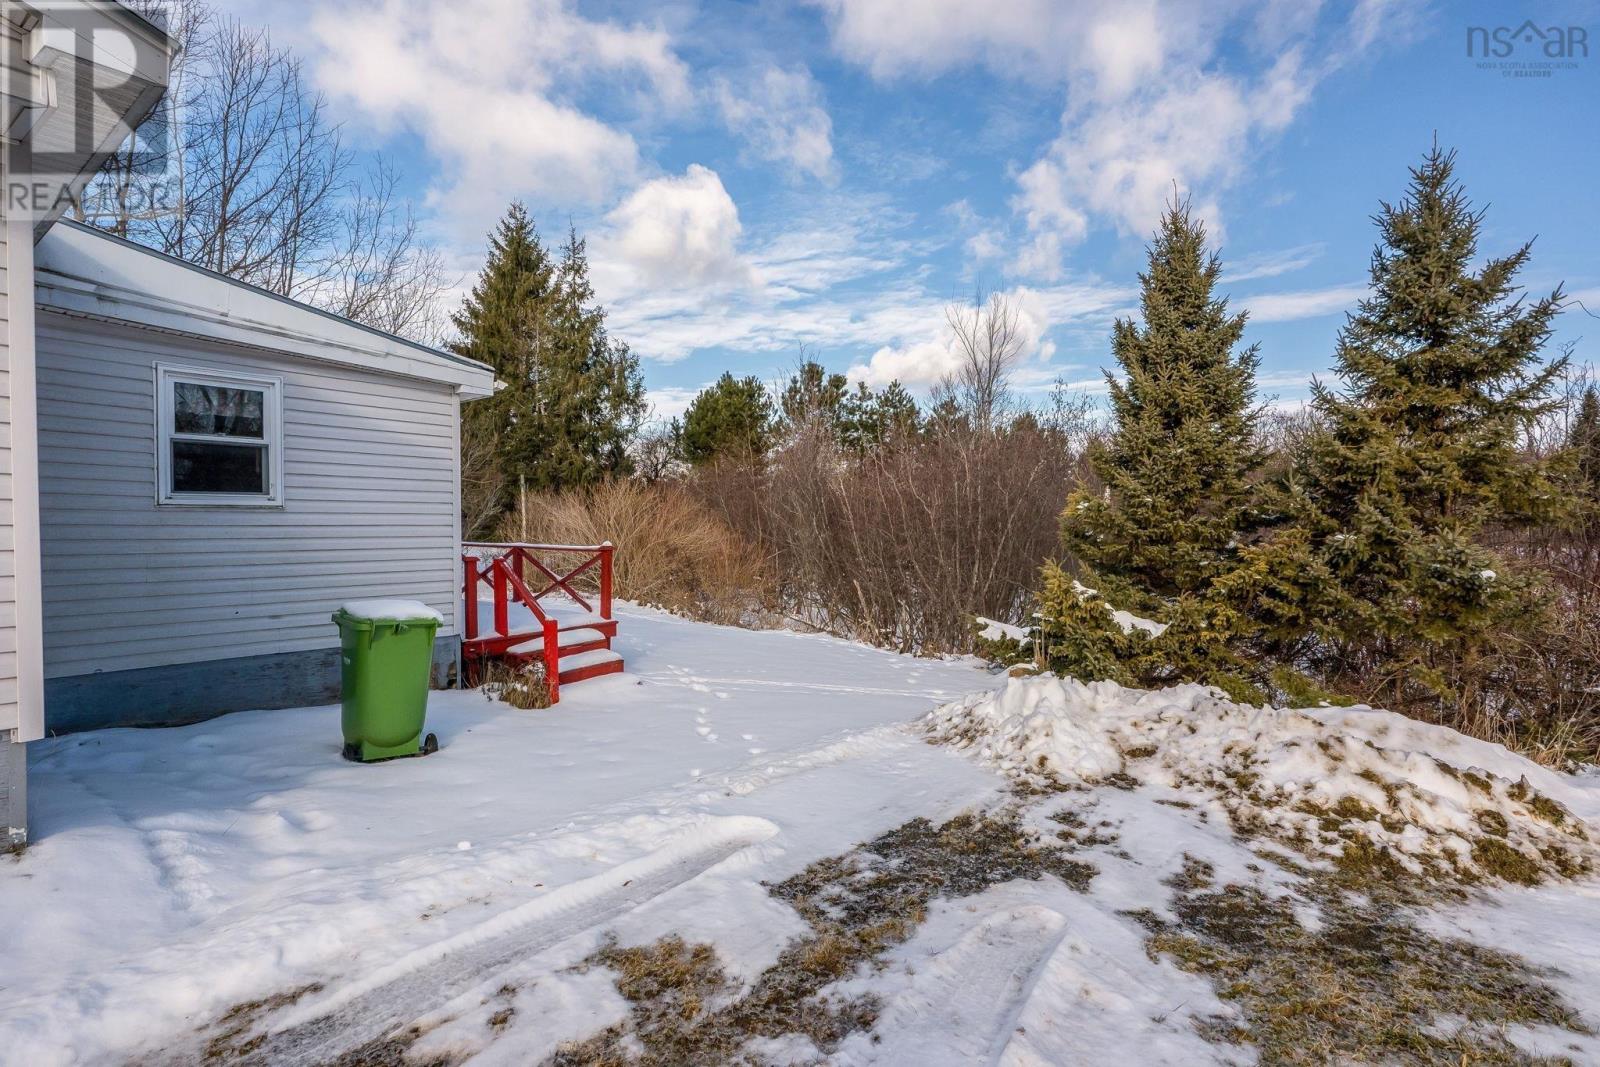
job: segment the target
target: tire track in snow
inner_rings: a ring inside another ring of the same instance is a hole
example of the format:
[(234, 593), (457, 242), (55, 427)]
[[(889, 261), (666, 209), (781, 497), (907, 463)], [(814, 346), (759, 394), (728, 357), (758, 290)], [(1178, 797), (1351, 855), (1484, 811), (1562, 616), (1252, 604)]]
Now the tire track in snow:
[(1041, 905), (1028, 905), (987, 914), (951, 945), (931, 958), (915, 960), (915, 971), (906, 988), (890, 997), (873, 1031), (881, 1040), (843, 1049), (834, 1061), (841, 1065), (916, 1063), (928, 1067), (1002, 1063), (1020, 1014), (1029, 1001), (1040, 974), (1060, 945), (1068, 922), (1060, 912)]
[(546, 950), (575, 935), (605, 923), (702, 874), (742, 850), (776, 836), (779, 827), (764, 819), (729, 815), (690, 831), (662, 848), (595, 876), (564, 885), (451, 937), (422, 948), (307, 1003), (290, 1008), (266, 1023), (268, 1037), (235, 1063), (256, 1065), (316, 1065), (402, 1029), (425, 1014), (489, 980), (495, 973)]

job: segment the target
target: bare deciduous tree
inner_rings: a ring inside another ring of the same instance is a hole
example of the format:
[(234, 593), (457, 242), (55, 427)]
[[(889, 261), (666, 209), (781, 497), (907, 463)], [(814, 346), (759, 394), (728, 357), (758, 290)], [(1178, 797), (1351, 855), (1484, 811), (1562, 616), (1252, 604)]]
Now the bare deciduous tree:
[[(437, 344), (445, 328), (439, 300), (450, 287), (441, 257), (419, 240), (417, 223), (398, 195), (398, 174), (381, 162), (362, 174), (293, 53), (273, 43), (267, 32), (218, 16), (200, 0), (140, 1), (135, 6), (161, 16), (181, 46), (168, 89), (170, 104), (149, 121), (167, 126), (137, 144), (126, 144), (91, 182), (77, 208), (79, 219), (212, 270), (395, 333)], [(164, 145), (166, 169), (159, 182), (148, 173), (151, 147)], [(175, 194), (170, 200), (149, 195), (156, 187)]]
[(207, 18), (189, 47), (183, 77), (189, 83), (172, 149), (177, 155), (181, 204), (176, 212), (129, 220), (127, 235), (185, 260), (287, 296), (298, 296), (320, 284), (346, 189), (351, 158), (325, 113), (323, 99), (307, 86), (298, 59), (273, 43), (265, 30), (249, 28), (233, 20)]
[(1011, 372), (1022, 357), (1026, 341), (1021, 328), (1021, 316), (1017, 308), (1001, 294), (993, 293), (986, 300), (980, 291), (971, 304), (952, 304), (945, 311), (958, 366), (937, 383), (934, 400), (953, 400), (972, 420), (975, 427), (986, 431), (992, 429), (1009, 400), (1008, 380)]
[(334, 312), (385, 331), (437, 344), (447, 329), (440, 313), (441, 298), (451, 287), (451, 280), (439, 251), (419, 242), (416, 218), (397, 195), (398, 174), (381, 160), (351, 197), (341, 215), (334, 251), (312, 301)]
[(499, 464), (495, 438), (480, 419), (470, 417), (465, 411), (460, 423), (460, 487), (463, 537), (470, 539), (490, 535), (495, 521), (500, 517), (506, 478)]
[(629, 447), (629, 454), (633, 461), (635, 478), (647, 484), (656, 484), (682, 472), (685, 465), (678, 456), (675, 438), (671, 424), (663, 421), (648, 424), (634, 437)]

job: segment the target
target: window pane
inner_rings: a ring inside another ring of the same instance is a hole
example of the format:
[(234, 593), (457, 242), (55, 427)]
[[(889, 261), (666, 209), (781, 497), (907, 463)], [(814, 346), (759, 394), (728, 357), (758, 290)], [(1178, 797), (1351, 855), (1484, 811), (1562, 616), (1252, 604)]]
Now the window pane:
[(172, 490), (176, 493), (215, 493), (271, 495), (266, 447), (190, 441), (172, 441)]
[(264, 392), (259, 390), (175, 381), (175, 432), (259, 439), (264, 437)]

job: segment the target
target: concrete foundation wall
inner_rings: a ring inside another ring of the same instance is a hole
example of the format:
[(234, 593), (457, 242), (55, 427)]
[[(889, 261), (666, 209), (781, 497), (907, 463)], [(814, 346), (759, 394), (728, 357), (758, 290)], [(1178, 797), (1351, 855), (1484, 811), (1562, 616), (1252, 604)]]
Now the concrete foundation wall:
[[(336, 703), (340, 698), (340, 649), (334, 648), (206, 661), (48, 679), (45, 686), (52, 734), (121, 726), (164, 726), (195, 722), (236, 711), (297, 707)], [(458, 674), (460, 640), (455, 634), (437, 638), (434, 649), (432, 686), (444, 689)]]
[(27, 810), (26, 789), (26, 744), (9, 740), (10, 734), (0, 735), (0, 853), (20, 847), (26, 843)]

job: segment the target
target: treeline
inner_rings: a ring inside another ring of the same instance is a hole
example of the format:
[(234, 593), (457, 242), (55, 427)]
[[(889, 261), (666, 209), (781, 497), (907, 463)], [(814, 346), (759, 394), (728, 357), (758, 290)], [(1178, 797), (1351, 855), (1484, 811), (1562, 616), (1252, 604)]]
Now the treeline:
[[(1198, 680), (1245, 700), (1371, 702), (1510, 742), (1551, 761), (1600, 753), (1600, 399), (1545, 350), (1561, 292), (1525, 297), (1517, 283), (1530, 246), (1479, 262), (1481, 221), (1453, 176), (1454, 156), (1434, 150), (1415, 170), (1404, 198), (1380, 208), (1370, 296), (1350, 314), (1333, 353), (1338, 383), (1318, 383), (1304, 412), (1271, 417), (1256, 396), (1257, 351), (1217, 288), (1222, 266), (1186, 205), (1172, 204), (1150, 246), (1138, 319), (1114, 324), (1108, 413), (1060, 392), (1044, 408), (1018, 403), (1007, 382), (1021, 348), (1016, 312), (999, 297), (950, 310), (957, 368), (921, 406), (898, 382), (873, 390), (806, 358), (777, 386), (724, 373), (667, 426), (649, 430), (637, 358), (610, 333), (589, 282), (584, 242), (573, 232), (551, 249), (519, 204), (499, 224), (478, 282), (454, 319), (457, 351), (492, 365), (503, 388), (463, 411), (463, 499), (469, 536), (620, 543), (619, 592), (720, 622), (791, 620), (898, 649), (933, 653), (972, 650), (974, 614), (1032, 626), (1028, 645), (984, 650), (1075, 675), (1149, 687)], [(1159, 625), (1126, 627), (1128, 612)]]
[[(678, 421), (628, 437), (643, 406), (624, 372), (600, 359), (616, 430), (572, 479), (536, 474), (537, 456), (508, 457), (498, 511), (482, 527), (516, 539), (613, 540), (637, 560), (621, 591), (724, 623), (792, 620), (901, 650), (970, 652), (975, 614), (1033, 627), (1029, 643), (983, 650), (1016, 660), (1037, 658), (1056, 671), (1144, 686), (1200, 681), (1250, 701), (1374, 703), (1513, 744), (1553, 762), (1600, 755), (1600, 400), (1562, 355), (1545, 352), (1561, 292), (1524, 296), (1517, 282), (1531, 248), (1480, 259), (1482, 221), (1453, 176), (1454, 156), (1435, 149), (1414, 169), (1404, 197), (1380, 208), (1370, 296), (1350, 314), (1333, 352), (1337, 381), (1317, 383), (1303, 412), (1271, 414), (1257, 396), (1258, 349), (1245, 343), (1246, 321), (1217, 290), (1223, 266), (1185, 204), (1171, 205), (1148, 250), (1139, 318), (1114, 324), (1108, 413), (1059, 390), (1046, 406), (1019, 404), (1007, 377), (1021, 350), (1015, 311), (998, 297), (950, 310), (958, 367), (921, 406), (898, 383), (871, 390), (806, 358), (778, 385), (726, 374), (698, 395)], [(1127, 612), (1159, 625), (1128, 627)]]

